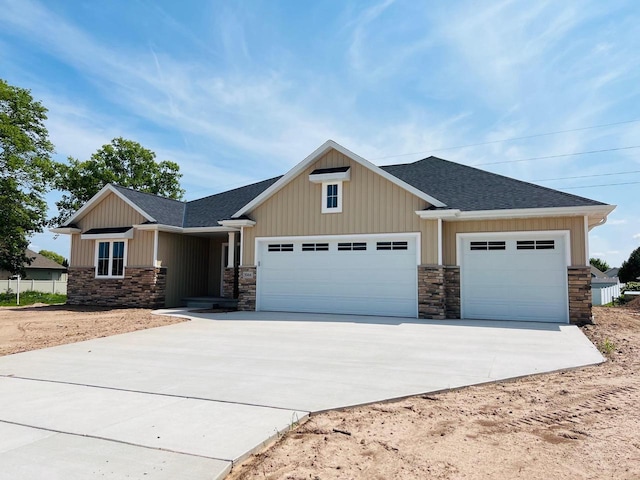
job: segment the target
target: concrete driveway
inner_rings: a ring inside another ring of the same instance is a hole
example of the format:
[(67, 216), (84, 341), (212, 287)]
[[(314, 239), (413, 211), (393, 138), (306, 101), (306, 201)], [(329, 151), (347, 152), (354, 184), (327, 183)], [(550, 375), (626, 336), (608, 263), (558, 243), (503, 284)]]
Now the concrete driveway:
[(210, 315), (163, 311), (190, 316), (190, 322), (8, 356), (0, 358), (0, 462), (3, 478), (72, 480), (88, 478), (221, 479), (237, 460), (313, 412), (602, 362), (603, 358), (577, 327), (566, 325), (487, 321), (426, 321), (410, 319), (325, 315), (242, 312)]

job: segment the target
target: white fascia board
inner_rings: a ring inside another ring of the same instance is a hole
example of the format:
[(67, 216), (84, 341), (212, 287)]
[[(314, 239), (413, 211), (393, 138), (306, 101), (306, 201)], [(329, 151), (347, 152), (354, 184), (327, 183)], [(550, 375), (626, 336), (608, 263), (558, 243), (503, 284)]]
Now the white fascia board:
[(85, 234), (81, 234), (81, 240), (94, 239), (133, 239), (133, 228), (131, 228), (125, 232), (111, 233)]
[(545, 217), (562, 216), (582, 216), (587, 215), (591, 217), (605, 218), (616, 207), (612, 205), (597, 205), (593, 206), (556, 207), (521, 209), (488, 210), (478, 211), (462, 212), (451, 220), (477, 220), (492, 219), (515, 218)]
[(252, 227), (256, 225), (255, 221), (247, 219), (232, 219), (219, 221), (218, 220), (218, 224), (224, 227), (232, 227), (236, 228), (247, 227)]
[(344, 172), (339, 172), (319, 174), (309, 174), (309, 181), (313, 183), (318, 183), (339, 182), (350, 181), (350, 169)]
[(49, 229), (50, 232), (58, 234), (74, 234), (81, 233), (81, 229), (77, 228), (69, 227), (56, 227), (58, 228), (53, 228)]
[(183, 228), (183, 233), (187, 234), (192, 233), (213, 233), (236, 232), (240, 230), (240, 228), (231, 227), (227, 226), (214, 226), (210, 227), (191, 227)]
[(377, 166), (345, 148), (332, 140), (328, 140), (319, 147), (272, 185), (237, 212), (232, 217), (240, 217), (253, 209), (282, 188), (311, 164), (331, 149), (334, 149), (351, 159), (377, 173), (381, 176), (434, 206), (439, 207), (447, 206), (440, 201), (430, 196), (383, 170)]
[(414, 212), (422, 219), (436, 219), (451, 218), (460, 215), (461, 211), (458, 209), (448, 209), (446, 210), (419, 210)]
[(128, 205), (149, 221), (155, 222), (155, 219), (126, 197), (110, 184), (107, 184), (96, 194), (70, 217), (63, 226), (67, 226), (88, 212), (108, 194), (113, 193), (116, 195)]
[(143, 224), (133, 225), (134, 228), (138, 230), (149, 231), (159, 231), (175, 233), (183, 233), (183, 228), (174, 226), (161, 224), (157, 224), (153, 223), (154, 224)]
[(161, 224), (142, 224), (138, 225), (134, 225), (134, 228), (147, 231), (159, 231), (163, 232), (187, 234), (208, 233), (214, 233), (234, 231), (239, 231), (239, 228), (235, 228), (222, 226), (202, 227), (188, 227), (186, 228)]

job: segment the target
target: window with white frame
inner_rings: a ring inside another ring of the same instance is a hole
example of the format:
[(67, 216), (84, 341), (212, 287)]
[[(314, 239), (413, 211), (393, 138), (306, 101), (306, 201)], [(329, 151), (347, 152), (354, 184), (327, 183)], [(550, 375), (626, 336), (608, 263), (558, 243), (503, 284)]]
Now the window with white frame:
[(124, 277), (124, 268), (126, 260), (126, 241), (121, 240), (96, 241), (96, 277), (111, 278)]
[(323, 190), (322, 207), (322, 213), (338, 213), (342, 212), (342, 182), (332, 182), (330, 183), (324, 183), (322, 186)]

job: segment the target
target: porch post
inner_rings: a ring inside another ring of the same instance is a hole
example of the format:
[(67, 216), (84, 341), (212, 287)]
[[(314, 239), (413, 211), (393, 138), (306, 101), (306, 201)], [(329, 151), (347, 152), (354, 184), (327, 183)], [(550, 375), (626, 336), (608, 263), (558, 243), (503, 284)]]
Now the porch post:
[(231, 230), (228, 234), (228, 251), (227, 268), (235, 268), (235, 256), (236, 232)]

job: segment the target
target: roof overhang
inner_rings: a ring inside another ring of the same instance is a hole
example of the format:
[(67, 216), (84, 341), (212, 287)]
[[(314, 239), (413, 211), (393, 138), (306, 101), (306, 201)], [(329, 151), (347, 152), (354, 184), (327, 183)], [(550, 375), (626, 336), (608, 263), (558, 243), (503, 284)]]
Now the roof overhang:
[(463, 211), (451, 209), (439, 210), (424, 210), (414, 212), (422, 219), (445, 219), (449, 221), (481, 220), (523, 218), (572, 216), (585, 216), (589, 217), (589, 229), (601, 225), (605, 222), (607, 217), (616, 207), (615, 205), (595, 205), (591, 206), (557, 207), (522, 209), (483, 210), (479, 211)]
[(113, 185), (107, 184), (67, 220), (62, 227), (66, 227), (73, 223), (80, 218), (81, 218), (98, 204), (102, 200), (111, 193), (115, 194), (119, 198), (145, 218), (147, 220), (154, 223), (156, 220), (146, 212), (116, 189)]
[(168, 225), (158, 224), (141, 224), (139, 225), (134, 225), (134, 228), (146, 231), (157, 231), (173, 233), (188, 234), (217, 233), (221, 233), (240, 230), (237, 228), (226, 226), (198, 227), (186, 227), (186, 228)]
[(234, 214), (233, 213), (232, 218), (236, 218), (246, 214), (251, 211), (286, 185), (303, 171), (310, 165), (332, 149), (336, 150), (352, 160), (373, 171), (379, 175), (432, 205), (436, 207), (446, 207), (444, 203), (433, 197), (412, 186), (342, 146), (332, 140), (328, 140), (303, 160), (295, 166), (277, 181)]
[(252, 227), (256, 225), (255, 221), (247, 219), (231, 219), (229, 220), (223, 220), (218, 222), (221, 226), (226, 227), (238, 228), (243, 227)]
[(314, 173), (312, 172), (309, 176), (309, 181), (313, 183), (338, 182), (346, 181), (350, 181), (350, 167), (347, 170), (327, 173)]
[(82, 232), (82, 230), (78, 228), (72, 227), (55, 227), (57, 228), (53, 228), (49, 229), (50, 232), (58, 234), (77, 234)]
[(81, 240), (92, 239), (133, 239), (133, 226), (129, 227), (107, 228), (101, 228), (91, 229), (86, 232), (81, 234)]

